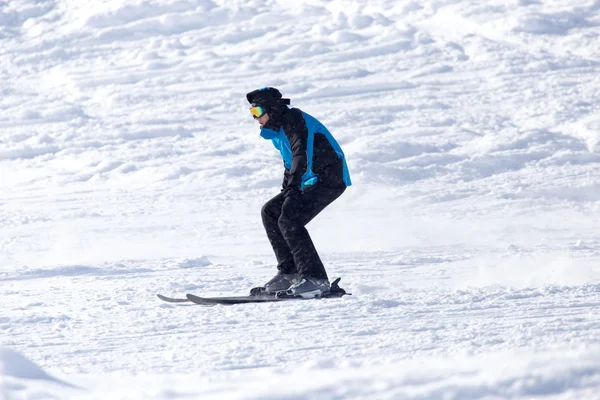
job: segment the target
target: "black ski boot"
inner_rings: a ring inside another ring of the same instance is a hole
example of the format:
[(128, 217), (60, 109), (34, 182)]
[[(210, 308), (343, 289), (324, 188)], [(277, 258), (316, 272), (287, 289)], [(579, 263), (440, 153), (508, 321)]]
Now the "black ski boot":
[(290, 288), (290, 286), (296, 282), (299, 278), (298, 274), (277, 274), (262, 287), (256, 287), (250, 290), (250, 296), (259, 295), (274, 295), (281, 291), (285, 291)]

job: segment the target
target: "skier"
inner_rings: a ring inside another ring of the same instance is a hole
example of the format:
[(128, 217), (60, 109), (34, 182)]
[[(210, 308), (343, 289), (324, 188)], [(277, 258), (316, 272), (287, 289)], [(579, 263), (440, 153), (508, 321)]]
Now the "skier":
[(297, 108), (289, 108), (290, 100), (283, 97), (278, 89), (271, 87), (266, 87), (249, 92), (246, 97), (251, 106), (250, 111), (261, 127), (261, 137), (270, 141), (281, 152), (285, 169), (281, 192), (266, 203), (261, 210), (263, 224), (277, 260), (278, 274), (265, 284), (265, 292), (270, 293), (286, 290), (288, 294), (306, 297), (317, 297), (329, 293), (330, 283), (324, 266), (305, 227), (318, 214), (342, 194), (351, 183), (349, 172), (343, 151), (326, 127), (313, 117)]

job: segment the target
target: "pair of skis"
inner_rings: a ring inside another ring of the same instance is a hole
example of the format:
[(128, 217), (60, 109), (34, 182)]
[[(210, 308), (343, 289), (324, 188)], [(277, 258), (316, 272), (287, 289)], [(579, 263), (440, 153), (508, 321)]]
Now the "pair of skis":
[[(284, 291), (273, 294), (264, 293), (264, 288), (252, 288), (250, 296), (236, 296), (214, 297), (202, 297), (191, 294), (186, 294), (186, 298), (176, 298), (168, 297), (157, 293), (158, 298), (169, 303), (186, 303), (190, 302), (195, 304), (204, 305), (215, 305), (219, 304), (228, 305), (253, 303), (276, 302), (294, 300), (307, 300), (304, 297), (291, 295)], [(316, 298), (337, 298), (350, 294), (338, 286), (340, 277), (332, 283), (328, 294)]]

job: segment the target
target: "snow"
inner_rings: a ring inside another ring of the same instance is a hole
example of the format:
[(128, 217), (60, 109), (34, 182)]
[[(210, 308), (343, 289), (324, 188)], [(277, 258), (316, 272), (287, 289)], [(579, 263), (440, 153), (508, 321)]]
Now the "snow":
[[(600, 276), (599, 195), (600, 2), (591, 0), (515, 1), (356, 1), (211, 0), (13, 1), (0, 3), (0, 398), (230, 399), (600, 399)], [(279, 154), (258, 135), (258, 126), (249, 115), (245, 93), (263, 86), (275, 86), (298, 107), (322, 120), (346, 152), (354, 185), (308, 226), (330, 275), (354, 295), (330, 300), (206, 307), (163, 303), (155, 295), (241, 295), (274, 275), (274, 258), (260, 222), (260, 207), (279, 190), (283, 173)]]

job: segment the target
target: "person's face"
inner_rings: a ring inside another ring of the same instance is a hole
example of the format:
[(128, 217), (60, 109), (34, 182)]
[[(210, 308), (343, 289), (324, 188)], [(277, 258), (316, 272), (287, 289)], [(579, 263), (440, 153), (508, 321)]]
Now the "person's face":
[(252, 115), (258, 122), (261, 127), (261, 128), (269, 121), (269, 117), (264, 107), (255, 105), (253, 103), (253, 105), (250, 109), (250, 111)]
[(256, 118), (261, 128), (269, 121), (269, 117), (268, 113), (265, 113), (261, 116)]

